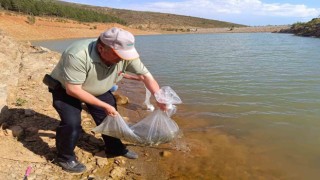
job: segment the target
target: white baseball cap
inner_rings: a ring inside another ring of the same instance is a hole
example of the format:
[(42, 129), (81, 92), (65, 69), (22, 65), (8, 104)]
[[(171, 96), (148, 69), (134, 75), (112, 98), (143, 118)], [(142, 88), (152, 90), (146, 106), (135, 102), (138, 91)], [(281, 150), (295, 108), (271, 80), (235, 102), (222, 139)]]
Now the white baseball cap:
[(124, 60), (133, 60), (139, 58), (139, 55), (135, 48), (134, 43), (135, 43), (135, 39), (132, 33), (129, 32), (120, 28), (114, 27), (100, 34), (100, 40), (106, 45), (112, 48), (117, 55)]

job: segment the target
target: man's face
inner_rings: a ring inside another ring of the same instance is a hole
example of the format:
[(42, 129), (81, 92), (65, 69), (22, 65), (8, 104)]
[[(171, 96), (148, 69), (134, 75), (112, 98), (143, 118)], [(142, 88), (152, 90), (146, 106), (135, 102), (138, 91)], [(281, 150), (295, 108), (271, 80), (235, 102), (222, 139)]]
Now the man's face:
[(112, 48), (106, 47), (100, 44), (98, 44), (98, 49), (100, 56), (101, 60), (107, 65), (112, 65), (116, 64), (122, 60), (114, 51)]

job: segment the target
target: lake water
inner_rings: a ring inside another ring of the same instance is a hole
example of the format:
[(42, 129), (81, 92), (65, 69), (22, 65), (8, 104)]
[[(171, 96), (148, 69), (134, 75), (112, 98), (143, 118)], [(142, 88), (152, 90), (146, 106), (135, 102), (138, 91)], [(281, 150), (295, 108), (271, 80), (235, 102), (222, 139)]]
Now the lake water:
[[(175, 118), (182, 130), (193, 155), (184, 160), (172, 158), (176, 161), (168, 164), (178, 177), (207, 179), (320, 179), (320, 173), (320, 43), (320, 39), (314, 38), (299, 37), (287, 34), (261, 33), (248, 33), (238, 34), (196, 34), (136, 36), (136, 46), (144, 63), (159, 82), (160, 86), (169, 85), (176, 91), (183, 101)], [(60, 52), (74, 40), (62, 41), (33, 42), (34, 45), (40, 45)]]

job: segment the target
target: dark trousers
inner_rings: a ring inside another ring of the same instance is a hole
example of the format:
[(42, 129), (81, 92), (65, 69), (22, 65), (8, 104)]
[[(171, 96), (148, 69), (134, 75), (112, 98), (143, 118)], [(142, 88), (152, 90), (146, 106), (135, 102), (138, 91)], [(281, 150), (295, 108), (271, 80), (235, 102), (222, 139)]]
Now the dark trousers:
[[(81, 101), (67, 94), (64, 88), (61, 87), (54, 90), (48, 90), (52, 93), (53, 99), (53, 106), (56, 110), (60, 116), (61, 120), (56, 132), (56, 146), (58, 154), (58, 158), (61, 160), (70, 161), (75, 160), (76, 158), (74, 151), (77, 142), (82, 131), (81, 120), (81, 112), (82, 110)], [(106, 153), (114, 155), (121, 155), (126, 154), (127, 150), (124, 144), (117, 138), (105, 135), (102, 135), (105, 145), (106, 149)], [(96, 125), (99, 125), (104, 119), (107, 116), (105, 112), (102, 108), (88, 104), (86, 104), (89, 112), (95, 121)], [(109, 91), (105, 93), (96, 97), (102, 101), (103, 101), (116, 108), (116, 101), (112, 93)]]

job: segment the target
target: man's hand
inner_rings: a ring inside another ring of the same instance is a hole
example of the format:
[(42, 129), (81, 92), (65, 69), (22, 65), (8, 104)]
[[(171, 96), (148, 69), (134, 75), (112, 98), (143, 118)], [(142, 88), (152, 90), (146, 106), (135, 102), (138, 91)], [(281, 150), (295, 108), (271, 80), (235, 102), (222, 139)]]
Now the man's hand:
[(114, 117), (119, 114), (114, 107), (107, 104), (105, 104), (107, 105), (103, 107), (105, 111), (106, 114), (111, 116)]
[(82, 85), (78, 85), (67, 83), (65, 85), (67, 94), (76, 98), (84, 102), (101, 107), (102, 107), (107, 115), (113, 116), (113, 117), (117, 115), (118, 113), (114, 107), (98, 99), (89, 93), (85, 91), (82, 89)]
[(165, 112), (167, 109), (167, 108), (166, 104), (161, 103), (157, 102), (157, 106), (163, 111)]

